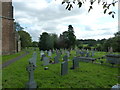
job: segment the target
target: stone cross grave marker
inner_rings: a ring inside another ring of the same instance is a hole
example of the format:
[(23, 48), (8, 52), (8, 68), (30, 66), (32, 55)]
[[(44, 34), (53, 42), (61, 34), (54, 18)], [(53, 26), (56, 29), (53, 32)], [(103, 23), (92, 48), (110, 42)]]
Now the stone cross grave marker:
[(55, 56), (54, 59), (54, 63), (59, 63), (59, 60), (58, 56)]
[(45, 65), (49, 65), (49, 58), (48, 57), (44, 57), (43, 59), (43, 63), (44, 67)]
[(68, 56), (66, 54), (63, 58), (64, 61), (68, 61)]
[(73, 69), (74, 69), (79, 67), (79, 61), (77, 57), (74, 57), (73, 60)]
[(69, 62), (65, 61), (61, 63), (61, 75), (66, 75), (68, 72), (68, 63)]
[(29, 76), (29, 80), (26, 84), (26, 88), (36, 88), (37, 86), (36, 82), (34, 80), (34, 73), (35, 67), (33, 63), (29, 63), (29, 64), (26, 68), (27, 72), (28, 70)]

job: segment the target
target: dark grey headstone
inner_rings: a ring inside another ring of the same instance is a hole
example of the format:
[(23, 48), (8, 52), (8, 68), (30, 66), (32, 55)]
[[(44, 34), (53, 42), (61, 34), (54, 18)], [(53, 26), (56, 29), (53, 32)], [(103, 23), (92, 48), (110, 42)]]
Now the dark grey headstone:
[(49, 65), (49, 58), (48, 57), (44, 57), (43, 59), (43, 63), (44, 67), (45, 65)]
[(65, 61), (61, 63), (61, 75), (66, 75), (68, 72), (68, 63), (69, 62)]
[(26, 84), (26, 88), (36, 88), (37, 86), (36, 82), (34, 80), (34, 73), (35, 67), (33, 63), (29, 63), (29, 66), (26, 67), (27, 72), (28, 70), (29, 76), (29, 80)]
[(74, 69), (79, 67), (79, 61), (77, 57), (74, 57), (73, 60), (73, 69)]
[(87, 52), (86, 55), (86, 57), (89, 57), (89, 52)]
[(43, 54), (41, 58), (41, 61), (43, 61), (43, 58), (47, 55)]
[(54, 63), (59, 63), (59, 60), (58, 56), (55, 56), (54, 59)]
[(68, 56), (66, 54), (63, 58), (64, 61), (68, 61)]

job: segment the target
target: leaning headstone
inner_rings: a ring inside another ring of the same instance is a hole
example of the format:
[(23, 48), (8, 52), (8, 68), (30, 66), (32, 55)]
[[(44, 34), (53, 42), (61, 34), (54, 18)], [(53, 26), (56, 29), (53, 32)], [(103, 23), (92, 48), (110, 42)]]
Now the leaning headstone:
[(54, 59), (54, 63), (59, 63), (59, 60), (58, 56), (55, 56)]
[(77, 57), (74, 57), (73, 60), (73, 69), (74, 69), (79, 67), (79, 61)]
[(43, 63), (44, 67), (45, 65), (49, 65), (49, 58), (48, 57), (44, 57), (43, 59)]
[(26, 84), (26, 88), (36, 88), (37, 86), (36, 82), (34, 80), (34, 73), (35, 67), (33, 63), (29, 63), (29, 66), (25, 69), (28, 71), (29, 75), (29, 80)]
[(68, 72), (68, 63), (69, 62), (65, 61), (61, 63), (61, 75), (66, 75)]
[(68, 56), (66, 54), (63, 58), (63, 61), (68, 61)]

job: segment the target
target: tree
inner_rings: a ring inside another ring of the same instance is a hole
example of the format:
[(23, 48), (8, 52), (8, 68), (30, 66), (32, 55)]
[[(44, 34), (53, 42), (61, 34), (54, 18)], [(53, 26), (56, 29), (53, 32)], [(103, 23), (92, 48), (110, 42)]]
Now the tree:
[(20, 24), (18, 22), (14, 22), (14, 26), (16, 31), (20, 31), (24, 29), (21, 25), (20, 27)]
[(33, 41), (32, 43), (32, 47), (38, 47), (38, 42), (37, 41)]
[(28, 32), (21, 30), (23, 31), (18, 31), (19, 35), (20, 35), (21, 45), (22, 48), (28, 47), (32, 46), (31, 45), (32, 40), (30, 34)]
[(57, 39), (58, 39), (56, 34), (50, 34), (46, 32), (43, 32), (41, 36), (40, 34), (39, 43), (38, 45), (40, 50), (47, 50), (55, 48), (57, 48)]
[(68, 48), (66, 49), (74, 48), (76, 41), (76, 36), (74, 34), (74, 30), (72, 26), (73, 25), (69, 25), (68, 27), (68, 31), (64, 31), (60, 36), (60, 40), (63, 47), (61, 48)]
[(74, 29), (71, 24), (70, 26), (69, 24), (68, 29), (68, 37), (69, 43), (68, 41), (69, 45), (69, 48), (71, 48), (75, 46), (76, 38), (76, 36), (74, 34)]
[[(107, 10), (109, 15), (111, 15), (113, 19), (114, 17), (115, 12), (111, 10), (108, 9), (112, 6), (114, 7), (116, 5), (116, 3), (118, 3), (118, 0), (112, 0), (111, 3), (108, 3), (107, 0), (90, 0), (89, 2), (90, 2), (90, 5), (88, 10), (88, 12), (90, 12), (90, 10), (92, 10), (93, 9), (93, 6), (92, 6), (95, 2), (98, 2), (99, 5), (102, 1), (103, 9), (104, 9), (104, 12), (103, 13), (106, 14)], [(73, 4), (76, 4), (76, 2), (79, 8), (81, 8), (83, 4), (85, 4), (87, 2), (87, 0), (64, 0), (62, 1), (62, 4), (67, 3), (67, 5), (66, 8), (67, 10), (71, 10), (73, 8)], [(108, 11), (109, 10), (109, 11)]]

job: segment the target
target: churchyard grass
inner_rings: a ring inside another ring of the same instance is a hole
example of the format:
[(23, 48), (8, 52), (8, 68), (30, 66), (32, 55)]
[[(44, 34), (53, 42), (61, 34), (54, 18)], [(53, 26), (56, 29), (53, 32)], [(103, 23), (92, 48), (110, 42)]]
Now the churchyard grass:
[[(83, 62), (79, 62), (79, 68), (72, 70), (70, 69), (72, 65), (72, 61), (69, 61), (68, 65), (69, 69), (68, 74), (63, 76), (62, 77), (60, 73), (61, 67), (61, 63), (56, 64), (52, 64), (45, 66), (41, 66), (42, 62), (41, 60), (40, 62), (40, 52), (37, 50), (36, 49), (37, 55), (37, 66), (34, 72), (34, 78), (39, 88), (110, 88), (114, 85), (118, 83), (118, 68), (114, 68), (106, 66), (89, 63)], [(26, 66), (28, 65), (28, 61), (31, 57), (33, 53), (33, 51), (31, 51), (31, 53), (26, 56), (20, 60), (19, 60), (7, 67), (3, 69), (3, 88), (23, 88), (25, 87), (25, 83), (28, 82), (28, 73), (26, 70)], [(72, 59), (75, 53), (73, 50), (71, 53), (72, 56), (68, 59)], [(105, 54), (101, 53), (95, 57), (100, 57)], [(48, 70), (44, 70), (44, 67), (48, 67)], [(54, 57), (55, 55), (52, 55), (52, 59)], [(60, 61), (62, 61), (61, 59)]]
[(9, 55), (3, 55), (2, 58), (2, 63), (4, 63), (8, 61), (17, 57), (25, 53), (24, 51), (21, 51), (15, 54)]

